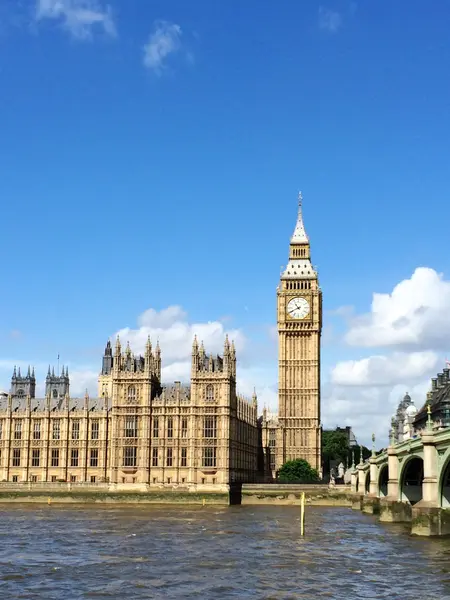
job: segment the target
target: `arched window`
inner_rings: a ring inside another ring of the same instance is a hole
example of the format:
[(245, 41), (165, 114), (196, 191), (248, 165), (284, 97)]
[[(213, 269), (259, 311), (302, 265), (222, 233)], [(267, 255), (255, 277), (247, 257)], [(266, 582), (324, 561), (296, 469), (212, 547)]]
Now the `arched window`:
[(213, 385), (209, 384), (211, 385), (207, 385), (206, 390), (206, 400), (209, 401), (214, 401), (214, 389)]
[(58, 396), (58, 391), (55, 387), (55, 389), (53, 389), (53, 398), (57, 398)]
[(23, 389), (19, 389), (17, 392), (17, 396), (20, 398), (24, 397), (24, 391)]
[(135, 403), (136, 399), (136, 390), (135, 386), (129, 386), (128, 389), (127, 400), (128, 398), (128, 403)]

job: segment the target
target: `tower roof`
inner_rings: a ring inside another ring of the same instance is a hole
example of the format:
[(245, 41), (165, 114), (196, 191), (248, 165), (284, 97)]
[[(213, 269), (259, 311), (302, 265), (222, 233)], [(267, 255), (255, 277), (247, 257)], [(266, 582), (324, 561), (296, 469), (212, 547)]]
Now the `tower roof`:
[[(309, 240), (304, 227), (302, 211), (302, 193), (299, 191), (298, 200), (298, 215), (295, 229), (290, 241), (290, 256), (288, 264), (281, 273), (281, 279), (317, 279), (318, 275), (316, 270), (311, 263), (309, 252)], [(298, 244), (307, 245), (307, 249), (299, 250), (294, 247)]]
[(306, 233), (303, 221), (302, 208), (302, 202), (303, 198), (301, 192), (299, 192), (298, 197), (298, 213), (297, 220), (294, 232), (291, 238), (291, 243), (295, 244), (298, 243), (309, 243), (309, 239)]

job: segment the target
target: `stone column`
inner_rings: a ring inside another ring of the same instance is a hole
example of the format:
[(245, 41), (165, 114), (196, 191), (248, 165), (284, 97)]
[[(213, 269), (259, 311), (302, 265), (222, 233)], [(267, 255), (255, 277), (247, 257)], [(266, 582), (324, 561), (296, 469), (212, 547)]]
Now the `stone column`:
[(351, 473), (351, 492), (356, 493), (357, 489), (358, 471), (354, 468)]
[(364, 465), (359, 464), (357, 468), (358, 470), (358, 490), (360, 494), (364, 495), (365, 493), (365, 483), (366, 473), (364, 469), (363, 468)]
[(438, 506), (438, 493), (437, 470), (437, 452), (435, 444), (435, 439), (432, 431), (427, 431), (422, 435), (423, 451), (424, 478), (422, 488), (422, 501), (432, 506)]
[(378, 477), (379, 471), (378, 466), (374, 457), (369, 458), (370, 468), (370, 481), (369, 494), (372, 496), (378, 497), (379, 493), (378, 486)]
[(399, 483), (398, 479), (399, 467), (399, 463), (396, 451), (391, 445), (387, 450), (388, 458), (388, 492), (387, 497), (395, 501), (399, 501)]

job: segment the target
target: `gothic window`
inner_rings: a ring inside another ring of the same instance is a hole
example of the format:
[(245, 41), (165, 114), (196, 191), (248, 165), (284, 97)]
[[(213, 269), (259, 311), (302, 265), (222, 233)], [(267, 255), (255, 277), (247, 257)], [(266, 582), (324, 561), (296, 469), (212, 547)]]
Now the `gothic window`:
[(276, 430), (274, 429), (270, 429), (269, 432), (269, 446), (270, 448), (274, 448), (276, 444)]
[(0, 420), (0, 439), (2, 439), (3, 431), (3, 420)]
[(205, 447), (203, 448), (202, 457), (202, 462), (204, 467), (216, 467), (216, 448), (214, 447)]
[(209, 401), (214, 401), (214, 389), (213, 385), (209, 384), (206, 388), (206, 400)]
[(53, 389), (53, 398), (58, 398), (58, 391), (55, 387), (55, 389)]
[(153, 422), (153, 436), (154, 438), (158, 438), (159, 436), (159, 421), (158, 417), (154, 417)]
[(52, 436), (53, 440), (59, 440), (60, 438), (60, 419), (55, 419), (57, 420), (53, 420)]
[(51, 462), (51, 466), (54, 467), (58, 467), (59, 465), (59, 450), (57, 447), (56, 449), (52, 449)]
[(137, 417), (135, 416), (127, 416), (125, 420), (125, 428), (124, 437), (129, 438), (136, 438), (137, 436), (137, 428), (138, 430)]
[(96, 419), (92, 421), (91, 422), (91, 438), (92, 440), (96, 440), (99, 439), (99, 421), (100, 420)]
[(153, 448), (152, 451), (152, 465), (153, 467), (157, 467), (158, 465), (158, 448)]
[(78, 467), (79, 453), (78, 449), (72, 449), (71, 452), (71, 462), (70, 466), (73, 467)]
[(97, 467), (98, 465), (98, 448), (92, 448), (90, 452), (90, 466), (93, 467)]
[(181, 437), (183, 438), (187, 438), (188, 432), (188, 419), (184, 417), (182, 418), (181, 429)]
[(137, 447), (125, 447), (124, 450), (124, 466), (127, 467), (136, 467), (137, 463)]
[(171, 417), (169, 417), (167, 421), (167, 436), (168, 438), (172, 438), (173, 436), (173, 418)]
[(181, 467), (186, 467), (187, 465), (187, 449), (186, 447), (182, 447), (181, 450)]
[(33, 449), (32, 452), (32, 466), (35, 467), (39, 467), (40, 463), (40, 449)]
[(17, 392), (17, 396), (20, 398), (23, 398), (25, 394), (24, 395), (24, 391), (23, 389), (19, 389)]
[(12, 466), (14, 467), (18, 467), (20, 466), (21, 450), (20, 448), (13, 448)]
[(72, 422), (72, 434), (71, 439), (74, 440), (78, 440), (80, 435), (80, 421), (77, 419)]
[(20, 420), (15, 420), (14, 433), (14, 439), (18, 440), (22, 439), (22, 421)]
[(213, 416), (204, 417), (203, 438), (215, 438), (217, 434), (216, 429), (217, 425), (216, 424), (216, 417), (214, 416)]
[(36, 420), (34, 421), (33, 434), (33, 439), (36, 440), (40, 440), (41, 436), (41, 422), (40, 420)]
[(172, 467), (173, 459), (173, 450), (172, 448), (168, 448), (167, 451), (167, 457), (166, 455), (167, 460), (166, 463), (167, 467)]
[(135, 386), (129, 386), (128, 388), (127, 395), (127, 399), (129, 404), (132, 404), (136, 402), (136, 390)]

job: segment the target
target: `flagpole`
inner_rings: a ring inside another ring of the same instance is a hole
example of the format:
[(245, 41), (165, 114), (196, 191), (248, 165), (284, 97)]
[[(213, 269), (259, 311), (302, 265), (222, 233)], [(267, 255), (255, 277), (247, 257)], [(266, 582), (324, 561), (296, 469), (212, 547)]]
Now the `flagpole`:
[(59, 363), (60, 355), (58, 354), (57, 360), (58, 376), (58, 377), (60, 376), (59, 367)]

